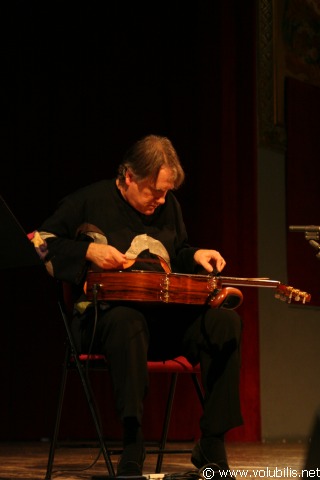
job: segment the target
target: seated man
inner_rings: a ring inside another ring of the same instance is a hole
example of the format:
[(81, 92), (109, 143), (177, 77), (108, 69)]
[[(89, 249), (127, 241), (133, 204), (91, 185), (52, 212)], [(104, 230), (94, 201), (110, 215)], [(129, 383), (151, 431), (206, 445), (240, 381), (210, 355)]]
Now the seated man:
[(241, 332), (241, 320), (234, 310), (212, 308), (206, 305), (163, 304), (128, 301), (98, 302), (98, 323), (94, 326), (94, 307), (84, 294), (83, 287), (88, 269), (113, 270), (127, 269), (168, 271), (193, 274), (202, 271), (217, 273), (222, 271), (226, 263), (218, 251), (211, 249), (202, 249), (190, 246), (180, 206), (173, 192), (184, 181), (184, 172), (175, 149), (169, 139), (154, 135), (149, 135), (136, 142), (125, 155), (114, 179), (100, 181), (80, 189), (63, 199), (56, 210), (37, 230), (46, 244), (45, 262), (48, 270), (55, 278), (73, 283), (76, 299), (74, 312), (73, 331), (76, 343), (81, 350), (93, 345), (94, 351), (104, 353), (108, 358), (118, 413), (123, 426), (123, 451), (117, 469), (117, 475), (134, 476), (142, 474), (145, 451), (141, 427), (144, 399), (148, 390), (147, 360), (164, 360), (183, 355), (193, 364), (200, 362), (205, 396), (204, 412), (200, 421), (201, 437), (193, 449), (191, 461), (199, 470), (210, 463), (217, 470), (229, 470), (224, 440), (225, 432), (242, 423), (239, 398), (239, 374), (240, 368), (239, 347)]

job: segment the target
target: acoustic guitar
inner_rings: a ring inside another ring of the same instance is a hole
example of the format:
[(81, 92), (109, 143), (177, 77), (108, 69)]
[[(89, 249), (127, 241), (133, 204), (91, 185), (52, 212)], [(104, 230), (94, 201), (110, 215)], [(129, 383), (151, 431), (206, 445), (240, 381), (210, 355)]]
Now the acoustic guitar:
[(234, 309), (240, 306), (243, 300), (243, 294), (237, 287), (262, 287), (276, 289), (275, 297), (288, 303), (295, 302), (305, 303), (310, 301), (311, 295), (306, 292), (282, 284), (278, 281), (265, 278), (244, 278), (217, 276), (210, 274), (203, 275), (160, 272), (138, 270), (126, 271), (118, 271), (88, 272), (85, 290), (88, 300), (151, 302), (208, 305), (214, 308), (221, 308)]

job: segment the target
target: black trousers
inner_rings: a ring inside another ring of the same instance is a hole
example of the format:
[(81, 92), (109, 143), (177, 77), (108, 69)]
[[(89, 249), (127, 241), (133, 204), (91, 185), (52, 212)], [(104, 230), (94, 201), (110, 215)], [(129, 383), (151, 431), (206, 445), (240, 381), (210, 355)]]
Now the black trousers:
[(202, 379), (205, 395), (205, 404), (200, 426), (203, 436), (220, 435), (242, 423), (239, 393), (241, 322), (239, 315), (234, 310), (218, 309), (203, 306), (167, 304), (159, 305), (127, 302), (123, 304), (115, 304), (103, 310), (98, 306), (96, 327), (93, 330), (95, 309), (91, 307), (83, 316), (76, 316), (72, 325), (77, 347), (83, 351), (93, 344), (93, 351), (104, 353), (108, 359), (118, 413), (122, 420), (127, 417), (136, 417), (140, 423), (143, 415), (143, 402), (148, 390), (148, 379), (147, 360), (167, 360), (183, 354), (193, 364), (200, 362)]

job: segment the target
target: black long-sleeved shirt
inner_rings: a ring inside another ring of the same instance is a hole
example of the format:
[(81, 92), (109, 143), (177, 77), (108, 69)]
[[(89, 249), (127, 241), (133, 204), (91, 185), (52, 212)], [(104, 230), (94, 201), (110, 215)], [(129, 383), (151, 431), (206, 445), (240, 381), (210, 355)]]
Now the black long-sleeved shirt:
[(141, 257), (134, 267), (146, 270), (162, 268), (154, 264), (143, 262), (143, 258), (150, 258), (161, 257), (169, 264), (173, 272), (186, 273), (194, 273), (195, 269), (193, 258), (196, 248), (189, 246), (188, 240), (180, 206), (175, 196), (170, 190), (167, 194), (165, 204), (158, 207), (152, 215), (144, 215), (135, 210), (122, 196), (117, 187), (115, 179), (110, 180), (103, 180), (80, 189), (64, 198), (59, 204), (55, 212), (38, 229), (41, 236), (47, 243), (48, 251), (46, 261), (50, 266), (51, 273), (55, 278), (80, 285), (85, 279), (86, 272), (90, 265), (85, 257), (89, 242), (93, 241), (111, 245), (131, 258)]

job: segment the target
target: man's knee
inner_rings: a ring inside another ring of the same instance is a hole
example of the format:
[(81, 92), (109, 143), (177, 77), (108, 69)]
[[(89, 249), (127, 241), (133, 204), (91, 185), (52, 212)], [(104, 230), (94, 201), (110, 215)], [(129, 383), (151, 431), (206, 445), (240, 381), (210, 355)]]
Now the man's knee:
[(241, 336), (242, 322), (240, 317), (237, 312), (233, 310), (223, 309), (209, 309), (205, 317), (205, 328), (207, 332), (210, 336), (219, 337), (225, 340), (233, 338), (239, 342)]
[(118, 306), (113, 308), (108, 312), (107, 317), (109, 331), (113, 337), (118, 337), (123, 343), (127, 340), (131, 340), (135, 338), (140, 336), (147, 337), (148, 333), (146, 321), (144, 315), (139, 311), (133, 308), (128, 307), (124, 306)]

